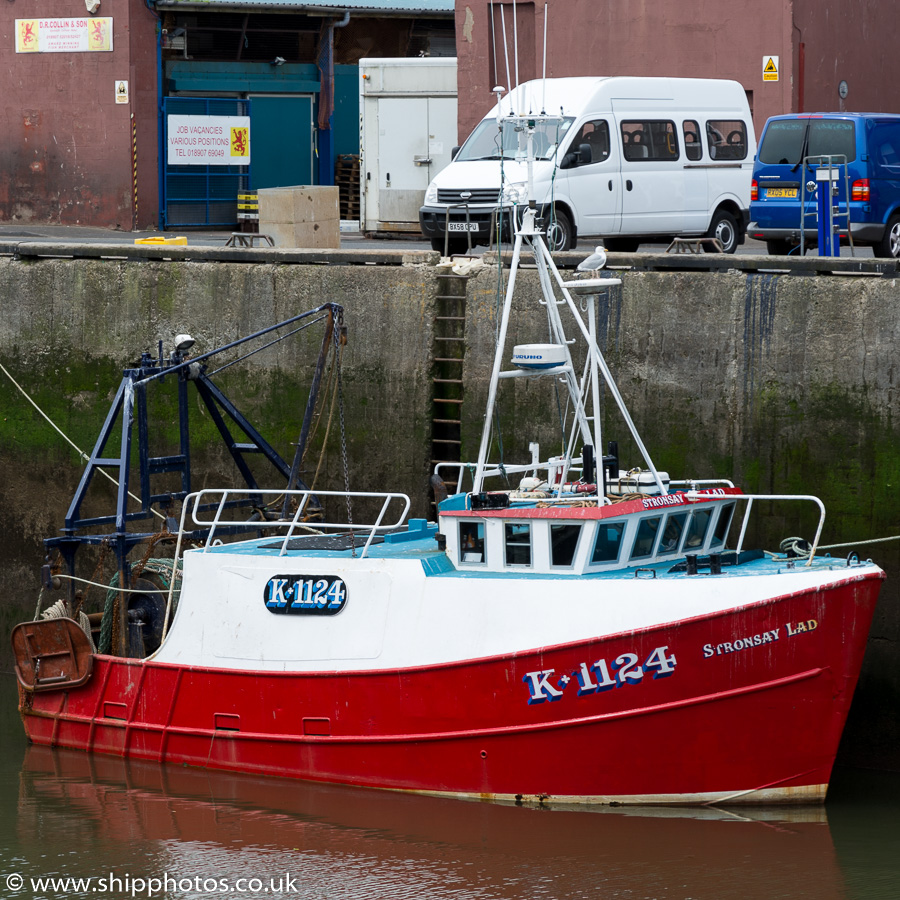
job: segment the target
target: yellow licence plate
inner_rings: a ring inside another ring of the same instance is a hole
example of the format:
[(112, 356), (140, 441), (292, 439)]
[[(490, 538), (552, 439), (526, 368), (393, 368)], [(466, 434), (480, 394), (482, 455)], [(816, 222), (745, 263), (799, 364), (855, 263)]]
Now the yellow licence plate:
[(766, 198), (797, 198), (797, 188), (766, 188)]

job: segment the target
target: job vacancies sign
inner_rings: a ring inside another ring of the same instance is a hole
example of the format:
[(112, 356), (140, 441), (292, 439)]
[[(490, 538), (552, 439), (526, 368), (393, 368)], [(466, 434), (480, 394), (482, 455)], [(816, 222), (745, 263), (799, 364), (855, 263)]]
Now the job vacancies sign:
[(85, 18), (16, 19), (16, 53), (85, 52), (101, 52), (113, 50), (113, 19), (109, 17)]
[(248, 165), (250, 161), (250, 118), (245, 116), (198, 116), (168, 115), (167, 120), (167, 165)]

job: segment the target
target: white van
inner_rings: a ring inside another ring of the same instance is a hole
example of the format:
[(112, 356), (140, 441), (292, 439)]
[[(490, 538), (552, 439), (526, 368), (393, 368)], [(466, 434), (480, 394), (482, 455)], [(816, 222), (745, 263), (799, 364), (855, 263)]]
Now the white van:
[(639, 77), (579, 77), (529, 81), (512, 91), (479, 123), (448, 166), (430, 182), (419, 217), (421, 229), (434, 248), (443, 252), (448, 229), (450, 253), (466, 251), (469, 235), (473, 245), (496, 241), (498, 231), (508, 240), (510, 213), (527, 201), (526, 164), (510, 114), (560, 116), (557, 121), (538, 120), (535, 133), (534, 198), (541, 208), (549, 246), (554, 250), (570, 249), (578, 238), (602, 238), (607, 250), (634, 251), (642, 241), (663, 242), (675, 237), (705, 236), (718, 238), (727, 253), (745, 240), (756, 139), (745, 93), (740, 83), (725, 80)]

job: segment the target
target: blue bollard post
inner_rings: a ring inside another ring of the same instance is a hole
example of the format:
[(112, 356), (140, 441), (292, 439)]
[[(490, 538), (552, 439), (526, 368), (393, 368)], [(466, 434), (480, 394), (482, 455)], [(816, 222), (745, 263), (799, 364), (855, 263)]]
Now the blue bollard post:
[(834, 230), (834, 223), (832, 213), (832, 186), (836, 176), (834, 168), (829, 165), (823, 165), (816, 170), (818, 235), (819, 256), (839, 256), (838, 244)]

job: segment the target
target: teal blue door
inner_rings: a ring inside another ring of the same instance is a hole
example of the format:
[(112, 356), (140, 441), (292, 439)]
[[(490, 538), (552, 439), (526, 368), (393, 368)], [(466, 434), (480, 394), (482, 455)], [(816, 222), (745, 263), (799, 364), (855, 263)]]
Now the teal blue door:
[(255, 95), (250, 96), (251, 136), (251, 173), (253, 190), (271, 187), (314, 184), (313, 166), (314, 134), (313, 97), (309, 95)]

